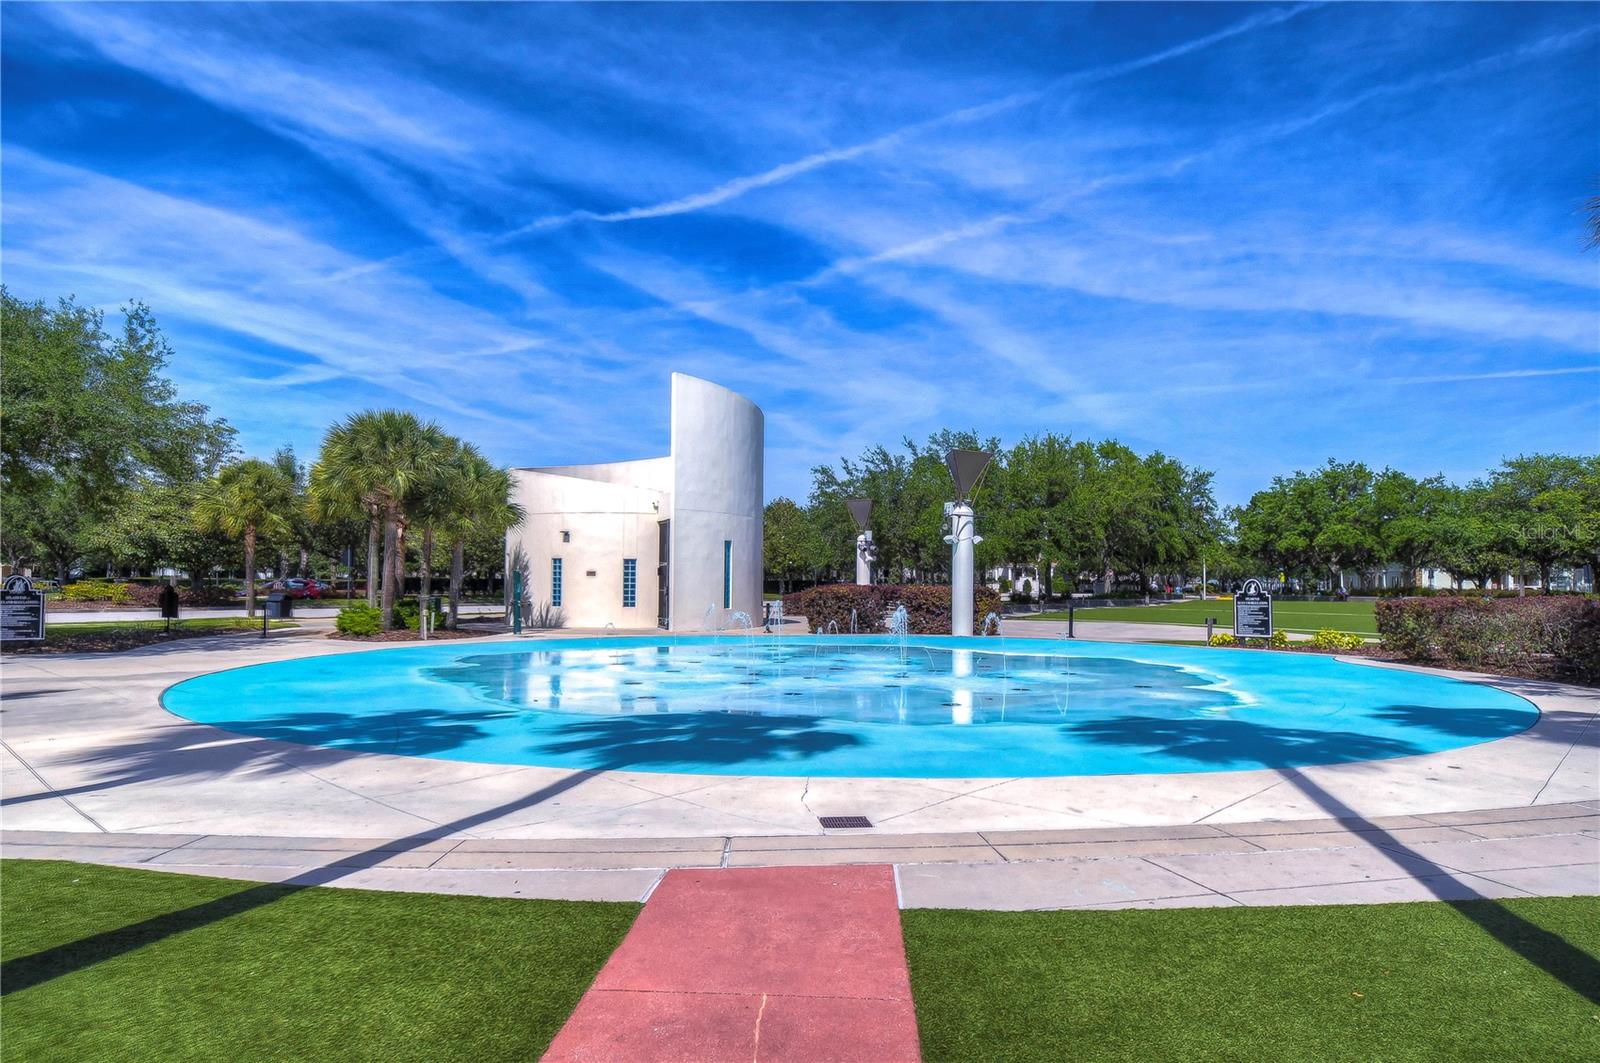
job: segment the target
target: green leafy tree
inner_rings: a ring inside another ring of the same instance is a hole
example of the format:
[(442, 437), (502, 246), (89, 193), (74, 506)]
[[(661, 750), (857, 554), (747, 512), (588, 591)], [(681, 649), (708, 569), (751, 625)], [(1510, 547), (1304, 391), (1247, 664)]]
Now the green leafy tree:
[(1380, 556), (1381, 549), (1372, 497), (1373, 475), (1363, 464), (1332, 461), (1312, 473), (1297, 472), (1287, 477), (1275, 477), (1270, 488), (1256, 493), (1237, 515), (1239, 546), (1248, 556), (1293, 575), (1319, 577), (1342, 583), (1344, 571), (1371, 563)]
[(431, 594), (432, 557), (436, 541), (443, 539), (450, 547), (449, 601), (446, 627), (455, 628), (459, 622), (460, 601), (465, 577), (467, 545), (475, 536), (503, 541), (506, 532), (523, 518), (522, 508), (511, 498), (512, 486), (508, 470), (494, 466), (472, 445), (452, 440), (431, 486), (423, 491), (413, 518), (422, 530), (420, 555), (424, 598)]
[(497, 568), (504, 564), (503, 546), (507, 532), (523, 520), (526, 511), (513, 497), (512, 481), (508, 470), (494, 465), (471, 446), (467, 446), (462, 474), (467, 502), (465, 535), (459, 524), (452, 539), (450, 607), (450, 624), (454, 627), (458, 619), (468, 546), (474, 540), (491, 542), (496, 546), (488, 566)]
[(404, 578), (405, 540), (411, 512), (419, 505), (420, 492), (435, 483), (455, 448), (455, 441), (435, 425), (405, 411), (379, 410), (354, 414), (328, 431), (310, 478), (310, 497), (314, 512), (339, 516), (365, 511), (374, 522), (382, 521), (383, 551), (380, 603), (383, 630), (392, 630), (396, 597)]
[[(899, 452), (880, 446), (870, 448), (855, 459), (842, 459), (837, 470), (830, 466), (815, 467), (809, 506), (829, 567), (838, 572), (852, 571), (856, 530), (844, 503), (851, 497), (868, 497), (874, 503), (871, 521), (879, 568), (895, 579), (929, 580), (948, 573), (950, 553), (943, 539), (947, 526), (943, 505), (953, 497), (953, 488), (943, 458), (951, 448), (998, 450), (998, 440), (980, 440), (975, 433), (945, 430), (933, 434), (922, 446), (906, 438)], [(987, 537), (986, 516), (992, 493), (987, 476), (973, 501), (979, 512), (979, 534)]]
[(123, 309), (123, 328), (111, 335), (100, 312), (63, 299), (53, 306), (19, 300), (0, 287), (0, 474), (6, 486), (0, 501), (5, 555), (14, 565), (37, 559), (66, 581), (84, 550), (93, 527), (111, 518), (119, 501), (141, 481), (163, 484), (192, 483), (215, 473), (233, 451), (233, 430), (223, 421), (210, 418), (204, 406), (180, 401), (172, 384), (162, 374), (172, 352), (148, 307), (136, 302)]
[(820, 538), (808, 511), (787, 497), (778, 497), (765, 505), (763, 520), (763, 543), (764, 567), (768, 577), (779, 582), (780, 593), (786, 593), (788, 582), (816, 570), (822, 555)]
[(1510, 533), (1502, 527), (1500, 518), (1491, 502), (1487, 485), (1476, 482), (1465, 487), (1450, 487), (1443, 493), (1435, 525), (1437, 560), (1458, 587), (1469, 580), (1479, 589), (1486, 589), (1517, 564), (1516, 559), (1503, 551), (1502, 545), (1510, 540)]
[(1444, 545), (1444, 524), (1448, 517), (1449, 488), (1441, 475), (1419, 481), (1397, 470), (1386, 469), (1374, 478), (1371, 488), (1373, 519), (1378, 542), (1377, 553), (1382, 561), (1395, 563), (1399, 567), (1405, 587), (1413, 585), (1418, 570), (1440, 561)]
[(1504, 534), (1500, 546), (1521, 562), (1531, 563), (1537, 569), (1544, 593), (1551, 592), (1551, 569), (1561, 563), (1582, 563), (1593, 556), (1589, 539), (1594, 522), (1600, 519), (1600, 501), (1596, 494), (1592, 459), (1556, 454), (1533, 454), (1506, 460), (1489, 478), (1486, 497)]
[(193, 519), (194, 503), (207, 482), (167, 483), (144, 479), (124, 492), (105, 519), (97, 522), (84, 535), (85, 554), (110, 558), (118, 565), (135, 565), (150, 568), (170, 567), (188, 572), (192, 586), (200, 586), (213, 568), (238, 563), (238, 545), (219, 531), (201, 531)]
[(1101, 446), (1105, 477), (1102, 489), (1106, 505), (1104, 520), (1108, 559), (1113, 565), (1136, 574), (1147, 598), (1152, 576), (1164, 573), (1180, 577), (1190, 564), (1197, 562), (1203, 545), (1212, 536), (1216, 507), (1210, 490), (1211, 473), (1186, 468), (1182, 464), (1158, 452), (1142, 458), (1119, 444), (1109, 443)]
[(1071, 441), (1070, 437), (1048, 434), (1024, 439), (1002, 455), (1001, 474), (992, 481), (997, 496), (990, 505), (994, 512), (988, 526), (995, 529), (999, 563), (1038, 566), (1041, 578), (1041, 594), (1047, 598), (1053, 591), (1053, 572), (1058, 565), (1066, 570), (1074, 583), (1077, 573), (1103, 566), (1106, 554), (1105, 530), (1097, 487), (1100, 479), (1100, 460), (1092, 443)]
[(287, 538), (292, 532), (291, 519), (298, 504), (293, 483), (277, 465), (257, 459), (248, 459), (226, 467), (198, 493), (193, 506), (194, 523), (201, 532), (219, 532), (243, 541), (247, 616), (255, 616), (256, 552), (261, 538)]

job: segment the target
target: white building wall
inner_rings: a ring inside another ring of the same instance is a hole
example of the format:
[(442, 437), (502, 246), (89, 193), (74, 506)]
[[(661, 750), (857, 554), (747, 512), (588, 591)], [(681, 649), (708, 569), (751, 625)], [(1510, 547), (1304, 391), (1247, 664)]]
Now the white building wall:
[[(759, 408), (745, 398), (710, 382), (674, 373), (671, 385), (671, 456), (607, 464), (511, 470), (515, 498), (526, 512), (523, 521), (507, 534), (507, 572), (522, 570), (524, 599), (533, 610), (551, 601), (553, 558), (562, 558), (562, 611), (568, 627), (651, 628), (657, 626), (659, 521), (670, 520), (669, 606), (672, 630), (692, 631), (725, 626), (735, 610), (759, 619), (761, 602), (764, 419)], [(623, 607), (623, 559), (637, 560), (637, 592), (634, 607)], [(731, 585), (724, 609), (724, 542), (731, 543)]]
[[(598, 466), (542, 470), (513, 470), (515, 497), (525, 510), (524, 521), (508, 535), (507, 571), (522, 570), (524, 599), (534, 608), (552, 602), (554, 558), (562, 559), (562, 591), (560, 607), (568, 626), (601, 627), (610, 622), (620, 628), (651, 628), (656, 624), (656, 578), (657, 522), (669, 499), (670, 460), (654, 459), (650, 462), (618, 463), (621, 469)], [(637, 563), (637, 592), (633, 608), (623, 606), (623, 559), (632, 557)]]

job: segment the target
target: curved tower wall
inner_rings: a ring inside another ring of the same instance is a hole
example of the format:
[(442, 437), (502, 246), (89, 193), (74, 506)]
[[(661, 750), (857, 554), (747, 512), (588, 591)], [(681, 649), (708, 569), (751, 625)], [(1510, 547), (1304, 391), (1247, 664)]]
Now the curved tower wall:
[[(669, 592), (672, 630), (691, 631), (728, 626), (730, 613), (743, 610), (759, 625), (762, 605), (762, 551), (764, 415), (752, 401), (720, 385), (674, 372), (671, 385), (671, 430), (673, 470)], [(728, 594), (724, 598), (725, 568)]]

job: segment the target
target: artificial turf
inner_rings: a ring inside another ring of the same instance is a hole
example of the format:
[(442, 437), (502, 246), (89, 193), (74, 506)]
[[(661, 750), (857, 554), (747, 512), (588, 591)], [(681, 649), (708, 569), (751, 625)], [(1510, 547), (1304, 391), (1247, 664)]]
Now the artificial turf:
[[(1375, 637), (1377, 632), (1372, 601), (1322, 602), (1281, 601), (1273, 603), (1273, 626), (1289, 632), (1311, 634), (1325, 628)], [(1080, 622), (1109, 621), (1204, 626), (1207, 617), (1216, 617), (1218, 631), (1232, 631), (1233, 603), (1229, 600), (1195, 600), (1148, 605), (1095, 607), (1075, 610), (1075, 619)], [(1058, 610), (1041, 614), (1016, 614), (1007, 619), (1067, 620), (1067, 612)]]
[(9, 1061), (242, 1060), (534, 1060), (543, 1052), (635, 917), (638, 904), (542, 901), (280, 886), (52, 861), (0, 861), (0, 1025), (0, 1056)]
[(1205, 1060), (1600, 1060), (1600, 899), (1589, 897), (1321, 907), (1022, 912), (907, 910), (902, 916), (924, 1058), (928, 1061)]

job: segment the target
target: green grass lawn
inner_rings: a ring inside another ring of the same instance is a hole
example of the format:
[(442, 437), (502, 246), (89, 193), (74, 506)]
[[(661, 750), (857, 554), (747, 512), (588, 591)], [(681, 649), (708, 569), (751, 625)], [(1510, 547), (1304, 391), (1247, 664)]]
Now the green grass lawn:
[[(1377, 635), (1372, 601), (1326, 602), (1302, 602), (1286, 601), (1273, 604), (1274, 626), (1295, 633), (1312, 633), (1327, 628), (1373, 637)], [(1190, 625), (1203, 627), (1207, 616), (1218, 618), (1218, 630), (1231, 631), (1233, 616), (1233, 602), (1211, 599), (1206, 601), (1192, 600), (1146, 606), (1116, 606), (1079, 609), (1075, 611), (1077, 621), (1110, 621)], [(1042, 614), (1016, 616), (1016, 619), (1066, 620), (1066, 611), (1054, 611)]]
[(439, 896), (321, 888), (305, 889), (60, 862), (0, 861), (3, 1059), (20, 1061), (233, 1060), (537, 1060), (632, 922), (639, 905)]
[[(927, 1061), (1198, 1060), (1333, 1060), (1493, 1059), (1590, 1060), (1600, 1058), (1600, 1008), (1543, 967), (1600, 996), (1594, 956), (1600, 955), (1600, 899), (1538, 898), (1457, 906), (1440, 903), (1258, 909), (1194, 909), (1015, 913), (909, 910), (902, 914), (924, 1056)], [(1465, 912), (1518, 940), (1536, 963), (1503, 943)]]

